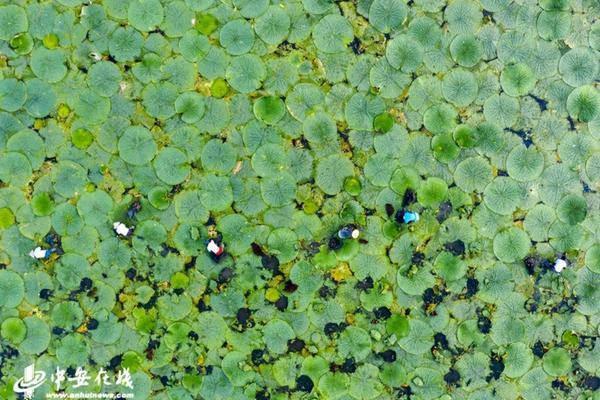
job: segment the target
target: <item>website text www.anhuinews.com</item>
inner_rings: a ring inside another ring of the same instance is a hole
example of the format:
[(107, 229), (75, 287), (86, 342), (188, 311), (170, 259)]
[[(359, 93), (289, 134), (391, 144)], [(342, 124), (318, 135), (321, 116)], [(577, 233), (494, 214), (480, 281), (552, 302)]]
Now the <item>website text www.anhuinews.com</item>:
[(104, 393), (82, 392), (75, 393), (49, 393), (44, 396), (48, 399), (134, 399), (134, 393)]

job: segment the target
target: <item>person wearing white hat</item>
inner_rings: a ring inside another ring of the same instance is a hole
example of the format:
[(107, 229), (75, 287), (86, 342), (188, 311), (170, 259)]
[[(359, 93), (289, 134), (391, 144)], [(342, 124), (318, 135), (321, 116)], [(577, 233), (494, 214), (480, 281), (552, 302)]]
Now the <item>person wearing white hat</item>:
[(568, 266), (568, 264), (564, 259), (560, 258), (558, 258), (555, 262), (554, 266), (554, 270), (558, 273), (562, 272), (562, 270)]
[(222, 242), (222, 236), (218, 233), (212, 238), (208, 239), (206, 248), (209, 254), (214, 261), (217, 263), (224, 254), (224, 245)]
[(128, 236), (133, 232), (134, 226), (128, 228), (125, 224), (122, 223), (117, 221), (113, 223), (113, 228), (118, 235), (123, 236)]
[(207, 250), (217, 256), (219, 256), (223, 253), (224, 249), (224, 247), (221, 243), (220, 245), (215, 242), (215, 240), (211, 239), (207, 245)]
[(34, 249), (34, 250), (30, 251), (29, 256), (35, 259), (43, 259), (48, 258), (54, 251), (55, 253), (55, 249), (43, 249), (39, 246)]

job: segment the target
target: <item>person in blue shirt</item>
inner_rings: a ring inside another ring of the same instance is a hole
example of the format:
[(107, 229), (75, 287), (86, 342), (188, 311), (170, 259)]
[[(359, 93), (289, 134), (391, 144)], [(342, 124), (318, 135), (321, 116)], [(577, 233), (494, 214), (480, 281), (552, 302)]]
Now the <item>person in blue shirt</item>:
[(38, 259), (45, 259), (49, 258), (52, 253), (56, 253), (58, 252), (56, 248), (44, 249), (38, 246), (28, 254), (33, 258)]
[(357, 226), (352, 224), (341, 227), (336, 234), (331, 236), (328, 242), (328, 245), (331, 250), (337, 250), (341, 249), (343, 245), (343, 241), (347, 239), (356, 239), (360, 236), (360, 232)]
[(396, 221), (400, 224), (408, 224), (416, 222), (419, 220), (419, 214), (416, 212), (409, 211), (405, 209), (401, 209), (396, 213), (395, 217)]
[(356, 239), (359, 237), (360, 233), (359, 229), (354, 225), (348, 225), (339, 229), (338, 233), (338, 237), (341, 239)]
[(139, 200), (135, 200), (129, 207), (127, 211), (127, 217), (132, 220), (141, 209), (142, 208), (141, 204)]
[(45, 236), (44, 240), (50, 247), (49, 249), (45, 249), (39, 246), (32, 250), (29, 254), (32, 258), (39, 259), (46, 259), (50, 257), (54, 253), (61, 255), (64, 253), (61, 247), (61, 240), (59, 235), (53, 232), (51, 232)]

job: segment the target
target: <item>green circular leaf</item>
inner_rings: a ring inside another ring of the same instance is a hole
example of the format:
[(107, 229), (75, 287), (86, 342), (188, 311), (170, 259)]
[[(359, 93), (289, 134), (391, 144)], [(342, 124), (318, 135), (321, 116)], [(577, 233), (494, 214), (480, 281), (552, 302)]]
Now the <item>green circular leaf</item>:
[(217, 139), (214, 139), (207, 142), (203, 147), (201, 155), (202, 166), (208, 171), (225, 174), (231, 171), (235, 165), (237, 156), (235, 148), (230, 144)]
[(88, 84), (92, 89), (102, 96), (109, 97), (116, 93), (119, 88), (119, 84), (121, 80), (121, 74), (119, 68), (113, 63), (106, 61), (102, 61), (94, 64), (90, 69), (88, 75)]
[[(452, 132), (456, 126), (457, 113), (453, 107), (448, 104), (443, 103), (430, 107), (425, 113), (423, 119), (425, 127), (431, 132), (435, 134), (439, 134)], [(448, 92), (451, 89), (447, 89)]]
[(288, 159), (284, 148), (277, 144), (272, 143), (270, 144), (266, 144), (258, 148), (252, 157), (251, 162), (252, 167), (258, 175), (264, 177), (277, 175), (288, 168)]
[(600, 244), (595, 244), (586, 251), (585, 260), (585, 264), (591, 271), (595, 273), (600, 274)]
[(112, 198), (105, 192), (101, 190), (96, 190), (96, 191), (83, 194), (79, 199), (77, 206), (78, 211), (86, 224), (93, 226), (99, 226), (104, 224), (107, 222), (109, 214), (112, 210), (113, 204)]
[(338, 340), (337, 345), (339, 354), (345, 358), (352, 356), (358, 361), (365, 359), (371, 353), (371, 340), (368, 333), (359, 327), (350, 326), (343, 331)]
[(369, 20), (370, 24), (383, 33), (388, 33), (399, 28), (407, 17), (407, 6), (401, 0), (373, 0), (369, 9)]
[(200, 197), (203, 205), (210, 211), (222, 211), (228, 208), (231, 204), (233, 200), (233, 193), (229, 179), (225, 177), (219, 177), (212, 175), (206, 175), (201, 179), (200, 186), (201, 190), (200, 193)]
[(175, 105), (178, 95), (176, 86), (168, 82), (163, 82), (158, 84), (151, 84), (145, 87), (142, 94), (144, 106), (149, 115), (155, 118), (166, 120), (175, 114)]
[(104, 122), (109, 115), (111, 107), (111, 103), (109, 99), (99, 96), (93, 91), (90, 89), (85, 89), (79, 93), (78, 97), (75, 99), (73, 107), (76, 114), (83, 119), (92, 124), (98, 124)]
[(7, 340), (13, 344), (18, 344), (24, 340), (26, 336), (27, 332), (27, 328), (24, 322), (19, 318), (13, 317), (9, 317), (3, 321), (0, 330), (0, 334), (3, 338)]
[(87, 180), (87, 171), (80, 165), (74, 162), (64, 160), (66, 161), (61, 161), (54, 165), (52, 172), (52, 180), (54, 183), (54, 190), (59, 194), (65, 197), (71, 197), (78, 192), (82, 191)]
[(30, 355), (39, 354), (46, 350), (50, 342), (51, 337), (50, 335), (50, 331), (47, 324), (40, 318), (34, 316), (30, 316), (23, 319), (26, 326), (27, 334), (24, 340), (19, 344), (19, 352)]
[(600, 67), (597, 55), (596, 56), (590, 48), (579, 47), (570, 50), (561, 57), (559, 64), (559, 71), (564, 81), (568, 84), (574, 87), (578, 87), (586, 84), (590, 84), (597, 75)]
[(556, 347), (551, 349), (544, 355), (543, 360), (543, 365), (544, 371), (553, 376), (558, 376), (563, 375), (570, 371), (572, 364), (569, 353), (565, 349)]
[(297, 255), (298, 251), (296, 245), (298, 239), (296, 234), (291, 230), (287, 228), (279, 228), (272, 231), (269, 235), (267, 241), (269, 251), (276, 255), (281, 263), (286, 263), (292, 261)]
[(32, 170), (31, 165), (26, 156), (18, 152), (6, 152), (0, 158), (0, 180), (9, 184), (16, 186), (25, 186), (31, 178)]
[(84, 316), (83, 311), (76, 302), (72, 301), (58, 302), (53, 308), (50, 314), (50, 317), (53, 325), (57, 326), (64, 329), (75, 329), (83, 322)]
[(0, 300), (0, 307), (9, 308), (17, 307), (21, 302), (24, 296), (24, 283), (22, 278), (15, 272), (7, 270), (0, 270), (0, 288), (4, 294)]
[(128, 13), (128, 21), (133, 27), (141, 31), (145, 32), (153, 30), (156, 26), (160, 24), (164, 16), (164, 10), (159, 0), (133, 0), (129, 2)]
[(319, 144), (329, 143), (337, 138), (337, 128), (334, 120), (327, 114), (323, 112), (318, 112), (307, 117), (303, 123), (303, 133), (307, 140), (312, 143)]
[(503, 90), (510, 96), (516, 97), (525, 95), (532, 90), (535, 85), (536, 81), (535, 75), (531, 69), (525, 64), (518, 63), (516, 64), (511, 64), (504, 68), (501, 74), (500, 81)]
[(0, 40), (8, 40), (17, 34), (28, 30), (29, 25), (26, 13), (22, 8), (16, 5), (8, 5), (0, 7)]
[(346, 105), (345, 110), (346, 121), (349, 127), (353, 129), (371, 131), (375, 128), (373, 122), (376, 117), (385, 111), (385, 105), (383, 99), (373, 96), (367, 96), (361, 93), (355, 93), (349, 100)]
[(331, 195), (336, 194), (342, 190), (345, 178), (353, 175), (353, 163), (346, 158), (338, 154), (334, 154), (319, 161), (317, 165), (316, 174), (316, 183), (323, 192)]
[(448, 187), (445, 181), (439, 178), (434, 177), (430, 177), (421, 185), (417, 191), (417, 198), (419, 203), (426, 207), (436, 207), (446, 198), (448, 191)]
[(493, 244), (493, 249), (494, 253), (499, 260), (510, 263), (524, 258), (527, 254), (531, 245), (529, 237), (523, 230), (513, 227), (499, 233), (494, 237)]
[(277, 45), (284, 41), (288, 36), (290, 30), (291, 22), (290, 17), (284, 8), (272, 4), (260, 17), (256, 19), (255, 28), (256, 34), (265, 42), (272, 45)]
[[(442, 89), (444, 97), (447, 101), (459, 107), (465, 107), (472, 103), (476, 99), (478, 92), (478, 85), (474, 74), (469, 71), (461, 69), (454, 69), (448, 74), (444, 76)], [(427, 114), (426, 112), (425, 122), (427, 123)]]
[(38, 169), (42, 166), (45, 156), (44, 142), (36, 132), (28, 129), (24, 129), (11, 136), (6, 143), (7, 150), (12, 151), (19, 152), (25, 155), (34, 169)]
[(279, 97), (273, 96), (263, 96), (255, 101), (253, 107), (253, 111), (256, 118), (261, 121), (269, 125), (273, 125), (280, 121), (286, 113), (285, 106), (284, 102)]
[(203, 96), (202, 96), (197, 93), (187, 92), (180, 95), (177, 99), (175, 103), (175, 108), (176, 112), (181, 114), (182, 120), (187, 123), (194, 123), (200, 120), (204, 116), (205, 108), (205, 104)]
[(386, 57), (391, 66), (404, 72), (413, 72), (421, 65), (423, 58), (423, 49), (421, 45), (413, 40), (409, 35), (399, 35), (390, 41), (386, 48)]
[(354, 35), (352, 27), (348, 20), (340, 15), (335, 15), (331, 14), (322, 18), (313, 28), (312, 35), (314, 43), (317, 49), (325, 53), (332, 53), (343, 52), (348, 44), (353, 40)]
[(39, 79), (31, 79), (26, 82), (28, 97), (26, 103), (25, 101), (24, 107), (31, 116), (38, 118), (42, 118), (47, 116), (55, 110), (57, 100), (57, 96), (51, 85)]
[(133, 165), (144, 165), (150, 162), (154, 157), (157, 150), (157, 146), (150, 131), (148, 131), (144, 126), (132, 126), (127, 128), (119, 140), (118, 147), (120, 157), (126, 162)]
[(111, 35), (109, 43), (109, 48), (110, 54), (114, 57), (116, 61), (121, 62), (133, 61), (137, 57), (140, 55), (141, 50), (143, 43), (143, 38), (141, 34), (132, 27), (127, 27), (125, 28), (121, 27), (114, 30)]
[(261, 194), (266, 204), (275, 207), (280, 207), (291, 203), (295, 197), (296, 193), (296, 182), (292, 175), (288, 173), (282, 173), (272, 177), (264, 178), (261, 182)]
[(264, 13), (269, 7), (269, 0), (234, 0), (233, 3), (239, 10), (241, 14), (244, 18), (254, 18), (258, 17)]
[(286, 97), (286, 105), (291, 115), (298, 120), (303, 121), (309, 113), (324, 103), (325, 99), (324, 94), (318, 86), (310, 83), (298, 83)]
[(470, 157), (462, 161), (458, 164), (454, 173), (454, 178), (456, 185), (464, 191), (467, 192), (477, 191), (482, 192), (486, 186), (492, 179), (492, 169), (487, 160), (482, 157), (474, 156), (476, 157)]
[(21, 81), (10, 78), (0, 80), (0, 108), (9, 112), (13, 112), (19, 110), (24, 105), (27, 98), (27, 92), (26, 85)]
[(570, 13), (558, 11), (542, 11), (538, 16), (536, 24), (537, 30), (540, 37), (546, 40), (554, 40), (565, 39), (568, 35), (571, 29), (571, 18)]
[(429, 325), (417, 319), (411, 319), (409, 322), (409, 335), (399, 340), (399, 346), (409, 354), (419, 355), (424, 353), (430, 349), (433, 344), (433, 331)]
[(522, 145), (517, 145), (512, 149), (507, 158), (506, 166), (509, 176), (518, 181), (532, 181), (538, 178), (542, 173), (544, 166), (544, 156), (534, 147), (526, 147)]
[(585, 86), (582, 86), (575, 89), (570, 93), (567, 99), (567, 110), (571, 116), (583, 122), (589, 122), (600, 116), (600, 94), (597, 89), (589, 85)]
[(230, 55), (241, 55), (250, 51), (254, 43), (254, 32), (249, 22), (243, 19), (238, 19), (228, 22), (221, 28), (219, 36), (220, 43), (227, 51)]
[(503, 93), (499, 95), (492, 95), (484, 102), (484, 115), (487, 121), (500, 127), (506, 128), (514, 125), (517, 120), (519, 109), (519, 100)]
[(483, 199), (486, 205), (489, 209), (501, 215), (510, 215), (514, 212), (524, 196), (523, 191), (518, 183), (509, 177), (496, 177), (485, 187)]
[(42, 47), (32, 50), (30, 65), (33, 72), (36, 76), (46, 82), (53, 83), (60, 81), (66, 76), (67, 68), (64, 64), (66, 60), (64, 52), (58, 49), (47, 49)]
[(457, 34), (464, 33), (474, 33), (478, 28), (481, 22), (482, 15), (478, 4), (469, 0), (460, 0), (452, 3), (445, 8), (444, 14), (444, 18), (447, 22), (449, 31)]
[(473, 67), (480, 61), (483, 55), (483, 49), (481, 43), (474, 34), (458, 34), (452, 41), (449, 48), (452, 57), (456, 63), (464, 67)]
[(190, 168), (187, 162), (187, 158), (184, 153), (177, 149), (170, 147), (166, 147), (160, 150), (153, 162), (154, 169), (159, 179), (169, 185), (175, 185), (184, 181), (189, 176)]
[(504, 374), (510, 378), (518, 378), (527, 372), (530, 368), (534, 360), (533, 355), (528, 346), (523, 343), (517, 342), (509, 345), (506, 351), (506, 358), (504, 362), (505, 366)]
[(588, 206), (586, 200), (582, 197), (574, 194), (570, 194), (562, 198), (557, 207), (557, 212), (558, 218), (562, 221), (572, 225), (578, 224), (584, 220), (587, 214), (587, 210)]
[(229, 84), (236, 90), (241, 93), (249, 93), (260, 88), (267, 75), (267, 71), (265, 66), (261, 59), (257, 56), (252, 54), (247, 54), (233, 58), (226, 71), (226, 77)]
[(62, 203), (57, 206), (52, 215), (52, 219), (51, 220), (52, 226), (57, 233), (61, 235), (76, 235), (83, 227), (84, 223), (79, 215), (76, 207), (68, 203)]
[(539, 241), (543, 241), (547, 240), (548, 234), (548, 229), (552, 222), (554, 222), (556, 218), (556, 214), (553, 207), (543, 204), (538, 204), (529, 211), (526, 216), (523, 225), (526, 231), (530, 236), (532, 240)]

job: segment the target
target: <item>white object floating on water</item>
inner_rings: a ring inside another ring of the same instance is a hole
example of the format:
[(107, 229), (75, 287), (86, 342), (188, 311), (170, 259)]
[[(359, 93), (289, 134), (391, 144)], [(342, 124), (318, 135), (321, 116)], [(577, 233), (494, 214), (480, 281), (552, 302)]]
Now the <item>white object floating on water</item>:
[(134, 226), (133, 226), (129, 228), (124, 224), (118, 221), (113, 223), (113, 228), (118, 235), (124, 236), (128, 236), (133, 230)]
[(569, 265), (567, 263), (565, 260), (561, 259), (557, 259), (554, 265), (554, 270), (559, 273), (565, 268)]
[(38, 259), (46, 258), (49, 254), (49, 250), (42, 249), (40, 246), (37, 247), (29, 253), (29, 256), (33, 258)]

